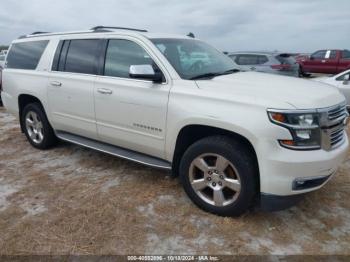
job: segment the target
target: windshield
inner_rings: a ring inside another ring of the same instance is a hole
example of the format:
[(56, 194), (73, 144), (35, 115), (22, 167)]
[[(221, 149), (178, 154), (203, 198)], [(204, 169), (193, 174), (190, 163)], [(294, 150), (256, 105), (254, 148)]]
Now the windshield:
[(164, 55), (180, 76), (182, 79), (194, 79), (199, 76), (204, 75), (211, 74), (213, 75), (218, 74), (218, 75), (234, 69), (234, 63), (230, 58), (204, 42), (192, 39), (150, 39)]

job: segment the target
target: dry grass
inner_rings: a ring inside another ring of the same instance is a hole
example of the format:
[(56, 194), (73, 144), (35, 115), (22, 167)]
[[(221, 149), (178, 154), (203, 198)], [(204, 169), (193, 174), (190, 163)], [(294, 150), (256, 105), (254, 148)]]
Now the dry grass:
[(12, 255), (45, 254), (75, 254), (79, 255), (92, 254), (192, 254), (196, 253), (225, 254), (350, 254), (350, 160), (342, 166), (338, 175), (323, 189), (310, 195), (297, 207), (278, 213), (268, 213), (254, 212), (237, 219), (223, 218), (205, 213), (195, 207), (187, 198), (177, 180), (169, 178), (167, 173), (151, 169), (90, 150), (63, 143), (56, 148), (49, 151), (38, 151), (30, 146), (21, 133), (15, 120), (0, 108), (0, 254)]

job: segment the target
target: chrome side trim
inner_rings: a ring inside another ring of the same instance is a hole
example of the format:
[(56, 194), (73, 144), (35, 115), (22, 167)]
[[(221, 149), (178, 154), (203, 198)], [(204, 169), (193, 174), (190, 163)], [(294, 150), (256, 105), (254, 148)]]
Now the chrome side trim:
[(171, 163), (161, 159), (126, 149), (120, 147), (97, 141), (87, 138), (61, 131), (55, 131), (57, 137), (64, 141), (65, 141), (85, 147), (92, 149), (128, 160), (141, 164), (152, 167), (161, 169), (172, 170)]

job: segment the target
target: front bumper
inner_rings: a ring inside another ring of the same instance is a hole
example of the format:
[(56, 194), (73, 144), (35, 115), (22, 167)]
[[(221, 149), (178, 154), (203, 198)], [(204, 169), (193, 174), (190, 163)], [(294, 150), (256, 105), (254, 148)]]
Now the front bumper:
[(337, 170), (344, 160), (348, 152), (349, 140), (346, 134), (343, 144), (331, 151), (320, 150), (308, 151), (296, 151), (283, 148), (276, 143), (271, 143), (271, 141), (265, 141), (263, 147), (263, 152), (259, 151), (261, 156), (259, 160), (260, 176), (260, 191), (262, 194), (278, 196), (282, 197), (302, 194), (316, 190), (325, 185), (335, 174)]

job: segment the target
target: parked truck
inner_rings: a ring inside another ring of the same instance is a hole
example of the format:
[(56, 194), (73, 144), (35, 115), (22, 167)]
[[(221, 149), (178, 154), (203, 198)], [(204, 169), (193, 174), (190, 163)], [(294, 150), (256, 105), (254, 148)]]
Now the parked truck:
[(350, 68), (350, 50), (319, 50), (309, 56), (302, 56), (296, 59), (300, 65), (301, 73), (305, 74), (314, 73), (337, 74), (346, 70)]

